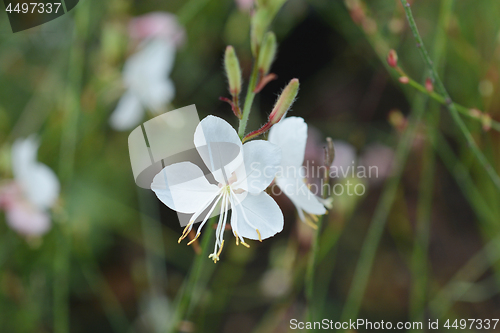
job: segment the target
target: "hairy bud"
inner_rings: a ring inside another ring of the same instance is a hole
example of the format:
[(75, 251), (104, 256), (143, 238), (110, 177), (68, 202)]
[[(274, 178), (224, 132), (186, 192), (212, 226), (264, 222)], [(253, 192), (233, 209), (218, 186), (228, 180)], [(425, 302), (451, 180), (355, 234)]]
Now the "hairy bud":
[(242, 82), (241, 81), (241, 70), (238, 59), (234, 50), (233, 46), (227, 46), (225, 53), (224, 61), (224, 65), (229, 84), (229, 91), (232, 96), (238, 96), (241, 91)]
[(277, 47), (276, 37), (274, 33), (268, 32), (265, 36), (262, 44), (262, 48), (259, 53), (258, 64), (258, 68), (262, 75), (266, 75), (270, 70), (272, 64), (276, 55)]

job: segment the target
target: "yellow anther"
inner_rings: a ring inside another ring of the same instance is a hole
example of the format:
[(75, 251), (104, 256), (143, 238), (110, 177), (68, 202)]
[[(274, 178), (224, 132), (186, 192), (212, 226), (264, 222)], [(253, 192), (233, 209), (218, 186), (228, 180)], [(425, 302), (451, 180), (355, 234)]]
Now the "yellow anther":
[(221, 252), (223, 248), (224, 242), (224, 240), (223, 240), (219, 249), (219, 252), (218, 250), (216, 257), (217, 255), (217, 259), (218, 259)]
[(311, 227), (316, 230), (318, 229), (317, 225), (310, 220), (311, 219), (307, 218), (305, 220), (306, 224), (307, 224)]
[(257, 231), (259, 241), (262, 242), (261, 234), (260, 233), (258, 229), (256, 229), (256, 233)]
[(250, 248), (250, 247), (247, 243), (243, 242), (241, 242), (241, 244), (248, 248)]
[(201, 233), (198, 233), (195, 237), (194, 239), (187, 243), (187, 245), (190, 245), (197, 240)]

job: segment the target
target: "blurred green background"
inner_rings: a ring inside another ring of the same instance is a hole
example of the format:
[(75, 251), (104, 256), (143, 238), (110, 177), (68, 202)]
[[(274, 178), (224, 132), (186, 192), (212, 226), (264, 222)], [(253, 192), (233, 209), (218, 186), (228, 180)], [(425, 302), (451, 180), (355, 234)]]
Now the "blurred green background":
[[(383, 144), (394, 152), (392, 178), (367, 185), (367, 191), (362, 197), (335, 197), (333, 209), (325, 216), (320, 234), (313, 302), (307, 301), (303, 286), (315, 231), (298, 220), (293, 206), (284, 196), (275, 198), (285, 214), (285, 229), (273, 238), (246, 249), (229, 242), (216, 266), (207, 258), (180, 323), (174, 330), (185, 332), (289, 332), (289, 319), (340, 320), (353, 284), (356, 266), (371, 225), (383, 226), (379, 247), (371, 249), (375, 256), (372, 269), (363, 274), (368, 283), (357, 318), (392, 321), (500, 318), (500, 194), (454, 123), (447, 109), (412, 87), (398, 82), (399, 74), (384, 61), (390, 48), (397, 51), (401, 68), (414, 80), (422, 83), (429, 75), (409, 28), (401, 2), (394, 0), (287, 0), (271, 25), (280, 45), (272, 71), (279, 76), (257, 96), (248, 129), (255, 129), (265, 121), (281, 88), (292, 78), (299, 78), (302, 87), (290, 115), (303, 117), (310, 127), (311, 158), (321, 158), (326, 136), (350, 143), (360, 156), (373, 144)], [(176, 243), (182, 232), (175, 213), (161, 204), (151, 192), (135, 186), (128, 155), (127, 133), (111, 130), (107, 121), (123, 91), (121, 77), (124, 60), (134, 51), (126, 30), (130, 18), (155, 11), (175, 13), (186, 32), (185, 44), (178, 50), (172, 76), (177, 92), (170, 109), (196, 104), (201, 118), (212, 113), (237, 125), (229, 106), (217, 98), (228, 95), (222, 61), (225, 45), (234, 45), (247, 83), (251, 70), (250, 13), (231, 1), (200, 0), (174, 1), (84, 0), (68, 14), (42, 26), (12, 35), (5, 12), (0, 13), (0, 182), (12, 178), (9, 153), (13, 140), (36, 133), (41, 140), (38, 159), (53, 169), (61, 181), (61, 197), (53, 213), (53, 228), (41, 238), (25, 238), (9, 228), (0, 213), (0, 331), (8, 333), (37, 332), (102, 332), (162, 332), (173, 323), (180, 294), (196, 255), (196, 247)], [(476, 108), (496, 119), (500, 116), (499, 72), (500, 68), (500, 3), (495, 0), (471, 1), (412, 1), (416, 24), (453, 101), (467, 108)], [(498, 175), (500, 167), (499, 134), (494, 130), (485, 130), (480, 121), (465, 116), (466, 126)]]

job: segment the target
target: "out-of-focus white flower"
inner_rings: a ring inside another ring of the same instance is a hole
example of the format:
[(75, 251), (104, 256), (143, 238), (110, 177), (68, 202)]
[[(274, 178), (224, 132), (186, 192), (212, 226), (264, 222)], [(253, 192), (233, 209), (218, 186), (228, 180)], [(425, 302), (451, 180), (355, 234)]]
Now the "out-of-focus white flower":
[(47, 210), (52, 207), (59, 196), (60, 184), (54, 172), (47, 166), (36, 160), (39, 143), (33, 136), (23, 140), (17, 140), (12, 147), (12, 166), (15, 180), (0, 188), (0, 207), (6, 211), (6, 218), (8, 225), (18, 232), (24, 235), (31, 236), (42, 235), (50, 229), (50, 217)]
[(171, 101), (175, 94), (175, 88), (173, 83), (169, 77), (173, 64), (175, 56), (175, 48), (172, 42), (161, 39), (152, 39), (154, 40), (145, 41), (140, 50), (129, 58), (124, 65), (123, 76), (124, 84), (127, 89), (118, 104), (110, 119), (110, 125), (116, 130), (128, 130), (138, 125), (143, 118), (145, 113), (145, 108), (155, 113), (160, 113), (163, 107)]
[(303, 164), (307, 138), (307, 125), (301, 117), (289, 117), (282, 120), (271, 128), (268, 140), (282, 149), (281, 169), (276, 176), (276, 183), (283, 192), (294, 204), (302, 221), (307, 222), (311, 221), (305, 217), (304, 212), (308, 214), (314, 219), (314, 215), (322, 215), (326, 213), (326, 210), (320, 199), (311, 192), (307, 186), (304, 178), (302, 164)]
[(335, 140), (333, 141), (335, 152), (335, 157), (333, 162), (330, 168), (330, 174), (339, 178), (345, 178), (355, 172), (357, 160), (357, 156), (355, 148), (350, 144), (344, 141), (340, 140)]
[(128, 28), (130, 37), (134, 39), (143, 40), (153, 38), (161, 38), (173, 42), (176, 47), (178, 47), (182, 45), (185, 39), (185, 31), (178, 21), (174, 14), (163, 12), (155, 12), (147, 14), (135, 18), (130, 21)]
[(278, 205), (264, 190), (269, 186), (276, 174), (281, 158), (280, 149), (271, 143), (261, 140), (250, 141), (243, 145), (236, 131), (223, 119), (209, 115), (200, 122), (195, 132), (194, 139), (195, 146), (207, 167), (218, 185), (210, 183), (198, 166), (190, 162), (175, 163), (164, 168), (154, 177), (151, 188), (162, 202), (170, 208), (180, 213), (193, 214), (179, 241), (186, 237), (199, 217), (204, 216), (203, 220), (197, 231), (196, 238), (200, 235), (201, 230), (220, 202), (220, 214), (217, 226), (215, 248), (210, 257), (217, 262), (224, 243), (223, 236), (229, 211), (232, 210), (230, 223), (237, 245), (240, 240), (243, 245), (248, 247), (244, 239), (262, 240), (273, 236), (283, 229), (283, 215)]
[(120, 100), (110, 119), (110, 124), (113, 129), (121, 131), (132, 129), (140, 123), (144, 116), (146, 109), (157, 114), (162, 112), (164, 107), (173, 100), (175, 93), (175, 87), (169, 76), (172, 70), (175, 58), (176, 47), (183, 43), (185, 34), (184, 29), (179, 25), (175, 16), (169, 13), (156, 12), (133, 19), (129, 25), (129, 31), (131, 38), (141, 41), (138, 47), (138, 51), (126, 61), (123, 71), (123, 80), (126, 91)]
[(373, 184), (377, 184), (381, 182), (385, 179), (390, 176), (393, 170), (394, 156), (394, 152), (392, 148), (381, 144), (373, 144), (366, 147), (362, 154), (360, 158), (360, 165), (364, 166), (364, 167), (371, 176), (368, 181)]

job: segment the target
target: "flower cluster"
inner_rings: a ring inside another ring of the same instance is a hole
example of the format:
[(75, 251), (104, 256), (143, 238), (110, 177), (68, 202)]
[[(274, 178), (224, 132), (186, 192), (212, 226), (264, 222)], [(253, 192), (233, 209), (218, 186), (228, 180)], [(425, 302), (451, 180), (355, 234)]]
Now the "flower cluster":
[(151, 188), (162, 202), (170, 208), (178, 212), (193, 215), (178, 242), (187, 237), (197, 220), (201, 218), (201, 223), (197, 230), (195, 238), (187, 244), (194, 242), (200, 235), (202, 229), (212, 214), (219, 214), (216, 232), (216, 241), (214, 251), (210, 256), (214, 262), (218, 261), (224, 242), (223, 232), (229, 223), (237, 244), (249, 246), (244, 239), (262, 240), (273, 236), (283, 229), (284, 219), (281, 210), (272, 197), (264, 191), (274, 180), (295, 205), (302, 220), (306, 221), (305, 215), (325, 215), (326, 210), (320, 199), (309, 191), (302, 175), (295, 173), (289, 175), (278, 170), (300, 169), (303, 163), (307, 136), (307, 126), (302, 118), (296, 117), (286, 118), (271, 128), (268, 141), (262, 140), (253, 140), (243, 144), (236, 131), (231, 125), (222, 119), (214, 116), (208, 116), (199, 123), (194, 136), (194, 144), (215, 182), (211, 184), (200, 167), (190, 162), (175, 163), (164, 168), (154, 178)]
[[(270, 71), (277, 52), (276, 37), (273, 32), (267, 31), (273, 18), (283, 4), (282, 0), (251, 2), (240, 6), (252, 8), (251, 43), (254, 65), (243, 107), (240, 107), (240, 96), (243, 84), (242, 73), (239, 60), (233, 47), (227, 46), (224, 56), (224, 66), (231, 98), (221, 97), (222, 101), (229, 103), (234, 114), (240, 122), (238, 132), (226, 121), (214, 116), (208, 116), (199, 123), (194, 134), (194, 144), (204, 164), (199, 165), (186, 161), (165, 166), (154, 178), (150, 187), (162, 203), (177, 212), (192, 215), (181, 236), (179, 243), (191, 233), (195, 223), (201, 222), (188, 245), (196, 241), (210, 217), (218, 215), (214, 251), (209, 257), (217, 263), (224, 245), (224, 232), (229, 225), (237, 243), (248, 247), (247, 239), (262, 241), (275, 235), (283, 230), (284, 218), (281, 209), (270, 195), (265, 190), (274, 183), (287, 195), (296, 207), (300, 218), (314, 227), (315, 217), (326, 213), (324, 201), (310, 191), (301, 170), (304, 159), (307, 137), (307, 125), (301, 117), (285, 117), (297, 97), (299, 86), (299, 79), (292, 79), (279, 96), (265, 124), (261, 128), (244, 135), (253, 99), (269, 82), (278, 76)], [(255, 139), (268, 132), (268, 140)]]

